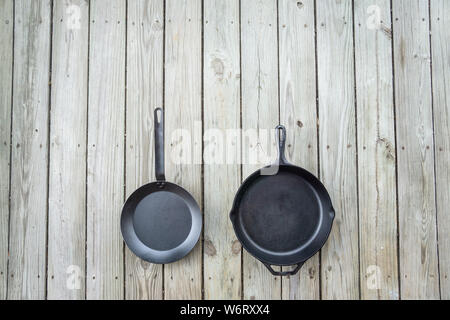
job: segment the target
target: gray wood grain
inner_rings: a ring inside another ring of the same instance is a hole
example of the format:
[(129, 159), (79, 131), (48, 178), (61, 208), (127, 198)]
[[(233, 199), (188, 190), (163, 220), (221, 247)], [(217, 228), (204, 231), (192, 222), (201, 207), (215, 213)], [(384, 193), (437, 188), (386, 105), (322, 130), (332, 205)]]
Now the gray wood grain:
[[(127, 72), (126, 157), (126, 193), (127, 197), (140, 186), (155, 180), (154, 172), (153, 113), (154, 108), (163, 106), (163, 61), (164, 1), (137, 0), (128, 2), (127, 47)], [(163, 295), (162, 278), (162, 265), (152, 264), (144, 261), (137, 257), (127, 248), (126, 253), (126, 279), (125, 283), (126, 299), (162, 299)]]
[[(205, 159), (204, 172), (204, 215), (205, 219), (204, 226), (204, 290), (206, 299), (241, 299), (241, 246), (235, 235), (231, 222), (228, 218), (235, 194), (240, 184), (240, 138), (238, 134), (236, 140), (227, 141), (227, 130), (240, 128), (240, 88), (239, 1), (206, 0), (204, 4), (204, 68), (204, 127), (205, 131), (204, 142)], [(231, 163), (227, 163), (227, 158), (232, 159)], [(217, 137), (218, 133), (222, 139)]]
[[(279, 299), (450, 299), (450, 224), (448, 219), (450, 168), (449, 96), (450, 6), (447, 0), (310, 0), (206, 1), (194, 0), (90, 0), (0, 0), (0, 173), (3, 178), (0, 182), (0, 299), (180, 299), (184, 298)], [(271, 129), (280, 122), (288, 127), (287, 159), (317, 174), (330, 192), (337, 214), (331, 235), (321, 254), (312, 258), (295, 277), (273, 277), (260, 262), (239, 247), (227, 215), (240, 180), (276, 156)], [(153, 179), (153, 108), (164, 105), (166, 112), (166, 178), (185, 187), (204, 208), (205, 237), (185, 259), (162, 267), (141, 261), (124, 246), (120, 232), (120, 214), (125, 197), (141, 185)], [(202, 167), (202, 152), (209, 156), (213, 143), (208, 135), (202, 142), (202, 130), (238, 128), (242, 120), (243, 134), (229, 145), (243, 164), (207, 164)], [(373, 29), (369, 26), (376, 18), (374, 9), (380, 11), (381, 24)], [(187, 163), (176, 163), (178, 155), (188, 155)], [(73, 280), (81, 280), (79, 289), (70, 289)], [(190, 139), (191, 147), (181, 150), (180, 145)], [(258, 163), (249, 163), (249, 155), (257, 155)], [(173, 135), (177, 129), (185, 129), (183, 137)], [(261, 129), (252, 140), (251, 129)]]
[(0, 1), (0, 42), (2, 45), (0, 47), (0, 121), (0, 175), (2, 178), (0, 182), (0, 299), (6, 299), (7, 277), (8, 249), (9, 217), (9, 201), (10, 179), (10, 146), (11, 124), (12, 89), (13, 36), (13, 25), (14, 21), (13, 12), (13, 0)]
[[(166, 176), (167, 180), (175, 183), (186, 189), (194, 197), (201, 208), (202, 204), (202, 190), (201, 165), (202, 140), (201, 142), (202, 120), (202, 50), (202, 13), (200, 0), (167, 0), (165, 9), (166, 14), (165, 21), (166, 28), (165, 39), (165, 122)], [(164, 266), (164, 286), (166, 299), (200, 299), (202, 295), (202, 248), (201, 239), (191, 253), (181, 260)], [(178, 130), (185, 130), (182, 137), (176, 134)], [(189, 141), (192, 143), (185, 145), (180, 143)], [(178, 159), (181, 154), (182, 159)]]
[(398, 281), (397, 238), (396, 173), (395, 126), (393, 96), (392, 39), (390, 4), (390, 0), (365, 0), (355, 2), (355, 54), (358, 139), (359, 213), (360, 237), (360, 283), (362, 299), (399, 299)]
[(86, 138), (87, 116), (88, 50), (88, 27), (89, 23), (88, 10), (88, 5), (84, 0), (56, 1), (53, 6), (52, 81), (50, 125), (49, 195), (48, 250), (48, 274), (47, 299), (85, 299), (85, 240), (86, 222), (85, 217), (86, 195)]
[(439, 299), (439, 284), (436, 231), (435, 183), (434, 174), (434, 151), (431, 88), (429, 28), (428, 0), (399, 1), (393, 1), (393, 9), (395, 95), (398, 153), (398, 189), (399, 223), (401, 294), (401, 299)]
[[(286, 126), (287, 132), (287, 158), (294, 164), (302, 167), (314, 174), (318, 175), (317, 138), (317, 128), (315, 46), (314, 1), (302, 1), (301, 4), (294, 0), (284, 0), (278, 2), (279, 12), (278, 28), (280, 37), (279, 41), (280, 69), (280, 123)], [(283, 277), (282, 291), (283, 299), (320, 299), (319, 253), (305, 263), (296, 276)]]
[(15, 1), (13, 108), (12, 139), (10, 235), (8, 274), (8, 299), (44, 299), (46, 294), (45, 290), (46, 274), (46, 245), (48, 165), (48, 135), (50, 63), (51, 21), (51, 2), (46, 0), (27, 1), (23, 0)]
[(353, 32), (352, 1), (346, 0), (340, 1), (326, 0), (316, 2), (317, 8), (317, 40), (319, 111), (319, 139), (320, 177), (330, 194), (336, 213), (332, 231), (327, 242), (322, 250), (321, 277), (322, 299), (359, 299), (359, 282), (358, 230), (356, 147), (355, 107), (354, 86)]
[[(273, 149), (272, 144), (266, 141), (274, 138), (262, 132), (258, 132), (254, 139), (249, 139), (245, 131), (262, 129), (267, 130), (275, 128), (279, 121), (278, 76), (277, 33), (277, 5), (275, 0), (263, 0), (261, 1), (241, 1), (241, 34), (242, 98), (242, 127), (244, 131), (242, 137), (243, 179), (267, 163), (254, 164), (250, 162), (250, 153), (258, 156), (257, 160), (262, 160), (264, 153), (270, 154)], [(243, 263), (244, 299), (281, 299), (281, 278), (273, 276), (265, 266), (244, 250)]]
[(124, 294), (123, 262), (123, 242), (120, 231), (120, 216), (124, 198), (124, 150), (125, 110), (125, 78), (126, 0), (111, 1), (103, 0), (96, 0), (90, 3), (89, 91), (88, 120), (87, 200), (87, 285), (86, 290), (88, 299), (122, 299)]
[(450, 198), (449, 188), (450, 182), (450, 73), (450, 2), (445, 0), (433, 0), (431, 3), (431, 35), (433, 90), (435, 142), (436, 184), (439, 251), (439, 264), (440, 278), (441, 298), (446, 300), (450, 299), (450, 220), (449, 216)]

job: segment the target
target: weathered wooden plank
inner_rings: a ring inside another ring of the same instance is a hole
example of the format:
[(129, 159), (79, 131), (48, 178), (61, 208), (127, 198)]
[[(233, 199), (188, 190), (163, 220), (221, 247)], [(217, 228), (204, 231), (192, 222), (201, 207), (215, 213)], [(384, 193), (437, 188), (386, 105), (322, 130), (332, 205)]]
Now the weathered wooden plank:
[(330, 194), (336, 212), (336, 216), (331, 234), (322, 251), (321, 280), (322, 284), (322, 298), (327, 299), (359, 299), (359, 293), (358, 232), (357, 187), (354, 79), (352, 1), (346, 0), (341, 1), (327, 0), (316, 2), (317, 8), (317, 46), (318, 68), (319, 116), (319, 138), (320, 176)]
[[(206, 0), (204, 4), (204, 104), (205, 153), (204, 180), (204, 214), (205, 218), (204, 227), (204, 269), (205, 299), (241, 299), (241, 246), (235, 235), (230, 221), (227, 217), (236, 191), (240, 184), (241, 175), (240, 170), (240, 147), (239, 138), (232, 143), (227, 143), (226, 130), (235, 129), (240, 129), (240, 92), (239, 1)], [(232, 163), (227, 163), (227, 156), (234, 155)]]
[[(193, 195), (200, 207), (202, 204), (201, 153), (201, 116), (202, 50), (202, 16), (200, 0), (167, 0), (165, 23), (166, 27), (165, 46), (165, 112), (166, 179), (180, 185)], [(200, 299), (202, 295), (202, 259), (201, 240), (191, 253), (180, 261), (164, 266), (164, 286), (166, 299)]]
[[(279, 40), (280, 70), (280, 122), (287, 127), (287, 158), (294, 163), (317, 175), (318, 174), (317, 139), (316, 77), (315, 58), (315, 39), (314, 0), (300, 2), (291, 0), (284, 0), (278, 2), (279, 14), (278, 26), (280, 38)], [(319, 255), (318, 254), (306, 263), (296, 276), (283, 277), (282, 290), (283, 299), (319, 299), (320, 295)]]
[(46, 259), (47, 189), (48, 138), (50, 49), (51, 36), (51, 1), (24, 1), (17, 0), (15, 4), (13, 106), (12, 141), (10, 231), (10, 242), (8, 276), (8, 299), (45, 299)]
[[(260, 1), (241, 1), (241, 41), (242, 93), (242, 130), (272, 129), (279, 123), (278, 76), (278, 61), (277, 48), (278, 44), (277, 33), (277, 3), (273, 0), (264, 0)], [(272, 275), (263, 264), (244, 250), (243, 262), (244, 282), (244, 299), (281, 299), (281, 279)], [(262, 133), (252, 140), (242, 136), (243, 175), (243, 179), (262, 166), (249, 163), (249, 153), (259, 153), (264, 152), (269, 153), (267, 140), (268, 136)]]
[(13, 46), (13, 0), (0, 1), (0, 44), (0, 74), (2, 75), (0, 79), (0, 175), (2, 178), (0, 182), (0, 299), (6, 299), (7, 276), (8, 248), (9, 216), (10, 162), (11, 109), (12, 103), (12, 76)]
[(397, 252), (397, 228), (395, 146), (395, 127), (393, 97), (392, 40), (390, 4), (390, 0), (365, 0), (355, 2), (355, 53), (358, 144), (359, 207), (360, 243), (360, 283), (362, 299), (399, 299)]
[(433, 0), (431, 3), (431, 38), (433, 89), (435, 144), (436, 184), (439, 251), (439, 264), (440, 278), (441, 298), (446, 300), (450, 299), (450, 220), (448, 215), (450, 204), (450, 196), (449, 192), (450, 178), (450, 87), (450, 2), (445, 0)]
[(401, 0), (393, 2), (393, 15), (395, 95), (398, 155), (398, 188), (400, 259), (401, 299), (439, 299), (438, 261), (437, 256), (435, 194), (433, 135), (431, 87), (428, 0), (417, 0), (411, 1)]
[[(126, 141), (126, 193), (128, 197), (139, 186), (154, 180), (153, 109), (162, 105), (163, 95), (163, 61), (164, 1), (139, 0), (128, 2), (127, 45), (127, 109), (126, 120), (127, 124)], [(148, 263), (138, 258), (127, 247), (126, 252), (126, 280), (125, 285), (126, 299), (162, 299), (163, 292), (162, 281), (162, 265)]]
[(87, 196), (87, 277), (86, 291), (88, 299), (122, 299), (124, 286), (123, 271), (123, 243), (120, 231), (120, 216), (124, 198), (124, 160), (125, 72), (125, 37), (126, 2), (122, 0), (111, 1), (103, 0), (96, 0), (90, 2), (90, 29), (88, 131)]
[(89, 11), (88, 4), (82, 0), (55, 1), (53, 9), (52, 72), (52, 81), (50, 127), (49, 196), (48, 251), (48, 280), (47, 295), (48, 299), (85, 299), (85, 239), (86, 223), (85, 219), (86, 167), (87, 88), (88, 76), (88, 37)]

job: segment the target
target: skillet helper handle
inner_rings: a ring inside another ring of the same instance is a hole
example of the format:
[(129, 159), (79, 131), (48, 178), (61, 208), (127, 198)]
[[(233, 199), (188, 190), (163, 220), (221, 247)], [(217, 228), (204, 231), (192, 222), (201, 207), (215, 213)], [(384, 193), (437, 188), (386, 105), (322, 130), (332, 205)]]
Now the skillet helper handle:
[(264, 263), (264, 264), (274, 276), (292, 276), (296, 274), (300, 269), (304, 263), (305, 262), (299, 262), (294, 269), (289, 271), (275, 271), (271, 266), (271, 265)]
[(288, 163), (285, 157), (285, 153), (286, 133), (286, 129), (283, 125), (279, 125), (275, 128), (276, 134), (276, 140), (278, 144), (278, 163), (281, 164), (286, 164)]
[(164, 114), (163, 109), (159, 107), (154, 110), (154, 123), (155, 145), (155, 170), (156, 180), (159, 182), (164, 182), (165, 180), (164, 154)]

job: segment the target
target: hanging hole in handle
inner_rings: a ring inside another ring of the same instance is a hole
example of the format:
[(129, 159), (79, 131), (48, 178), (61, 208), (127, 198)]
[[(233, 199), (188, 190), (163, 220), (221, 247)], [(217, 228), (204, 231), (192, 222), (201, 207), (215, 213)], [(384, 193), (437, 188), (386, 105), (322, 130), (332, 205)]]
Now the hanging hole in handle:
[(275, 127), (276, 133), (277, 142), (281, 145), (284, 144), (284, 143), (286, 139), (286, 129), (283, 125), (279, 125)]
[(162, 117), (162, 108), (159, 107), (155, 109), (156, 122), (159, 124), (161, 123)]
[(288, 163), (285, 157), (285, 153), (286, 133), (286, 129), (283, 125), (279, 125), (275, 127), (276, 133), (276, 138), (278, 146), (278, 163), (281, 164), (286, 164)]

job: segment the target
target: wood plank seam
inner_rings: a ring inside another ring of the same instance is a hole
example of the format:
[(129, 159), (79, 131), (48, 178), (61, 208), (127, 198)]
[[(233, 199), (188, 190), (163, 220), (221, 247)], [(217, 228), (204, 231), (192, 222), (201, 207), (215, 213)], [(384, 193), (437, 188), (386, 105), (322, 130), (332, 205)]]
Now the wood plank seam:
[(450, 179), (449, 153), (450, 147), (450, 134), (449, 130), (450, 126), (450, 98), (449, 81), (448, 77), (450, 73), (450, 35), (448, 31), (450, 27), (450, 6), (448, 1), (442, 0), (435, 0), (430, 3), (430, 7), (432, 62), (432, 78), (433, 94), (435, 141), (435, 157), (437, 208), (437, 222), (439, 227), (438, 238), (440, 286), (441, 299), (446, 300), (450, 299), (450, 284), (449, 280), (450, 264), (449, 246), (450, 242), (450, 221), (448, 218), (448, 209), (450, 201), (450, 195), (448, 191), (448, 186)]
[[(0, 217), (4, 225), (1, 231), (7, 233), (2, 235), (6, 241), (6, 250), (1, 253), (2, 282), (0, 285), (2, 290), (0, 293), (0, 297), (6, 300), (8, 296), (8, 286), (9, 274), (8, 270), (9, 264), (10, 228), (11, 198), (11, 187), (12, 135), (13, 111), (12, 113), (13, 103), (14, 67), (14, 25), (15, 27), (14, 10), (15, 10), (13, 1), (4, 1), (1, 6), (5, 14), (4, 18), (6, 19), (4, 23), (11, 26), (6, 27), (1, 31), (9, 32), (10, 39), (8, 39), (8, 35), (1, 34), (4, 46), (2, 50), (3, 50), (10, 46), (10, 53), (4, 52), (5, 56), (2, 55), (2, 59), (1, 63), (10, 63), (9, 68), (9, 84), (6, 84), (1, 90), (5, 90), (4, 94), (9, 95), (9, 99), (5, 98), (5, 103), (7, 127), (4, 133), (5, 135), (4, 148), (8, 153), (3, 161), (7, 160), (7, 174), (6, 193), (1, 195), (7, 198), (1, 198), (6, 203), (2, 203), (0, 209), (5, 217)], [(1, 167), (6, 163), (0, 163)], [(10, 40), (9, 44), (4, 42)], [(6, 76), (8, 71), (4, 70)], [(7, 210), (6, 214), (3, 210)]]
[(49, 47), (49, 51), (50, 55), (49, 60), (49, 78), (48, 101), (48, 108), (47, 131), (47, 142), (48, 140), (47, 149), (47, 181), (46, 192), (47, 196), (46, 203), (46, 239), (45, 262), (45, 285), (44, 283), (45, 298), (43, 299), (47, 300), (48, 296), (48, 274), (49, 252), (48, 248), (49, 244), (49, 211), (50, 203), (49, 205), (50, 197), (50, 171), (51, 155), (50, 151), (51, 123), (51, 114), (52, 80), (53, 42), (53, 16), (54, 4), (53, 0), (51, 0), (50, 7), (50, 14)]
[[(242, 130), (243, 119), (242, 118), (242, 5), (241, 0), (239, 0), (238, 16), (239, 22), (239, 70), (240, 74), (239, 85), (239, 113), (240, 111), (239, 120), (239, 129)], [(240, 255), (241, 253), (240, 266), (241, 288), (240, 300), (244, 300), (244, 257), (243, 259), (244, 253), (244, 249), (241, 245)], [(243, 181), (243, 164), (240, 160), (239, 171), (240, 169), (239, 177), (239, 181)], [(242, 137), (241, 136), (240, 155), (240, 159), (242, 159), (243, 149)]]
[(88, 174), (88, 165), (89, 139), (89, 104), (90, 90), (89, 86), (90, 72), (90, 61), (91, 25), (91, 4), (89, 0), (88, 7), (88, 23), (87, 30), (88, 28), (87, 42), (87, 85), (86, 108), (86, 116), (85, 149), (85, 199), (84, 218), (86, 222), (85, 229), (85, 235), (84, 233), (85, 241), (84, 247), (85, 253), (84, 270), (84, 286), (85, 290), (84, 295), (84, 300), (87, 300), (87, 287), (88, 283), (87, 281), (88, 273), (87, 275), (88, 267), (88, 258), (87, 253), (88, 243), (87, 239), (88, 235), (88, 229), (87, 225), (88, 217), (88, 206), (87, 202), (88, 194), (88, 184), (87, 180)]
[(431, 0), (428, 0), (428, 13), (429, 25), (428, 23), (429, 32), (430, 66), (430, 75), (431, 81), (430, 85), (431, 91), (431, 106), (432, 120), (433, 142), (434, 166), (434, 172), (435, 204), (435, 208), (436, 220), (435, 220), (437, 252), (437, 261), (438, 279), (439, 299), (442, 299), (441, 276), (440, 265), (439, 242), (439, 228), (438, 223), (439, 219), (438, 204), (437, 173), (437, 163), (436, 142), (435, 119), (435, 107), (433, 73), (433, 54), (432, 31), (432, 19), (431, 4)]
[[(162, 61), (163, 59), (162, 87), (162, 98), (163, 110), (166, 110), (165, 103), (165, 93), (166, 95), (165, 88), (166, 84), (165, 83), (165, 78), (166, 70), (165, 72), (166, 60), (166, 23), (167, 19), (166, 14), (166, 0), (163, 0), (163, 50), (163, 54)], [(161, 273), (162, 271), (162, 300), (165, 300), (165, 266), (163, 263)]]
[(395, 98), (396, 94), (395, 71), (394, 32), (394, 25), (393, 2), (395, 0), (390, 0), (390, 15), (392, 38), (391, 36), (392, 75), (393, 83), (392, 81), (393, 99), (394, 127), (394, 135), (396, 148), (395, 149), (395, 171), (396, 193), (396, 213), (397, 235), (396, 239), (397, 243), (397, 264), (398, 284), (399, 300), (401, 300), (401, 285), (400, 246), (400, 235), (399, 230), (400, 226), (399, 213), (399, 194), (398, 159), (398, 146), (397, 123), (397, 113), (396, 100)]
[[(125, 63), (124, 68), (124, 115), (123, 114), (124, 120), (123, 127), (124, 125), (123, 148), (124, 151), (123, 156), (123, 203), (125, 203), (127, 196), (127, 156), (126, 158), (127, 150), (127, 118), (128, 106), (127, 102), (128, 96), (128, 35), (128, 14), (129, 4), (128, 0), (126, 0), (125, 7), (125, 48), (124, 59)], [(127, 280), (126, 273), (127, 275), (126, 262), (126, 250), (127, 248), (125, 242), (122, 238), (122, 259), (123, 295), (122, 300), (126, 300), (127, 292), (127, 288), (126, 286)]]
[[(318, 69), (317, 32), (317, 2), (318, 1), (314, 0), (314, 44), (315, 50), (314, 48), (315, 70), (315, 84), (316, 106), (316, 131), (317, 143), (316, 147), (317, 159), (317, 176), (320, 181), (321, 179), (321, 170), (320, 147), (320, 120), (319, 122), (320, 117), (319, 110), (320, 110), (319, 105), (319, 92)], [(319, 295), (318, 299), (322, 301), (322, 248), (318, 254), (318, 267)]]
[[(354, 116), (355, 120), (355, 145), (356, 151), (355, 155), (356, 177), (356, 199), (357, 203), (356, 205), (358, 232), (358, 244), (357, 248), (358, 258), (358, 270), (361, 270), (361, 243), (360, 238), (361, 236), (359, 228), (360, 228), (360, 205), (359, 182), (359, 163), (358, 152), (359, 148), (358, 143), (358, 105), (357, 94), (356, 71), (356, 64), (355, 41), (355, 7), (354, 0), (352, 0), (352, 34), (353, 56), (353, 66), (354, 100), (354, 104), (355, 112)], [(359, 300), (361, 300), (361, 272), (358, 272), (358, 284)]]

